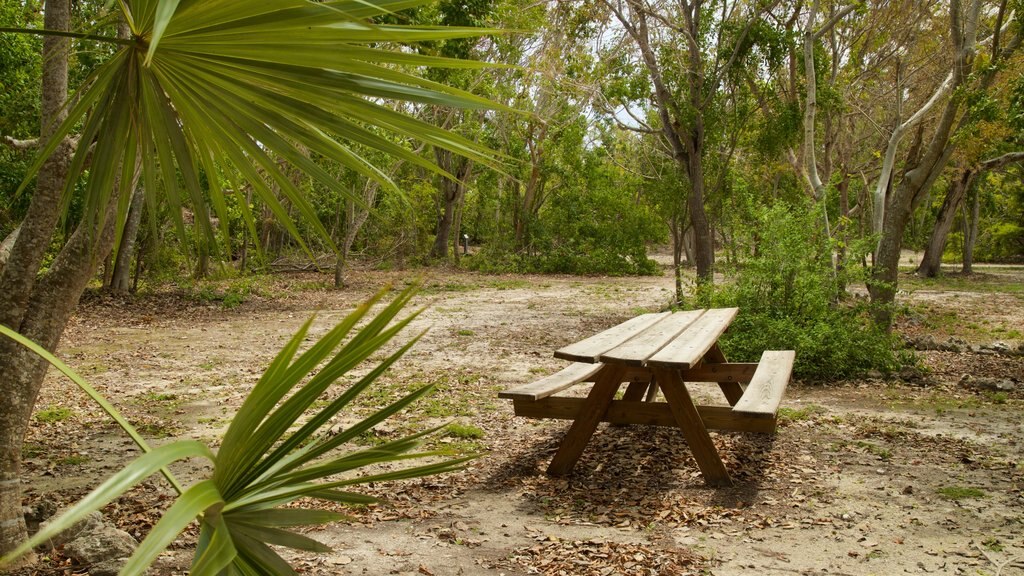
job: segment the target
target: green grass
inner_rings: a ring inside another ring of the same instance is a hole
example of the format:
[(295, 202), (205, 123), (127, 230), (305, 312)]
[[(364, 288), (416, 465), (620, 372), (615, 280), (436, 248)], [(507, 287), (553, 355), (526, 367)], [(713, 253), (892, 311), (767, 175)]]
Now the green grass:
[(490, 283), (490, 286), (498, 290), (523, 289), (533, 287), (532, 283), (524, 279), (509, 279), (507, 280), (497, 280)]
[(892, 455), (890, 449), (868, 442), (862, 441), (858, 441), (854, 443), (858, 447), (863, 449), (869, 453), (876, 456), (883, 461), (887, 461), (891, 459)]
[(446, 428), (446, 435), (454, 438), (465, 439), (480, 439), (485, 436), (485, 432), (480, 428), (470, 425), (464, 425), (456, 423), (451, 423)]
[(979, 499), (988, 497), (984, 491), (974, 487), (952, 486), (938, 488), (937, 493), (942, 497), (949, 500), (957, 501), (969, 499)]
[(936, 278), (921, 278), (914, 275), (900, 276), (899, 281), (899, 288), (906, 291), (923, 290), (1015, 294), (1024, 297), (1024, 284), (1021, 280), (1020, 268), (1006, 268), (1006, 272), (1016, 271), (1016, 273), (1005, 273), (981, 272), (966, 276), (956, 273), (948, 273), (942, 274)]
[(71, 466), (80, 465), (90, 461), (89, 457), (82, 455), (72, 455), (60, 459), (57, 462), (58, 465), (67, 466)]
[(783, 407), (778, 410), (778, 420), (783, 421), (792, 422), (803, 421), (811, 419), (814, 415), (823, 413), (827, 410), (823, 407), (812, 404), (798, 409)]
[(63, 407), (54, 407), (50, 407), (39, 411), (35, 414), (35, 420), (40, 423), (46, 424), (60, 422), (68, 419), (72, 417), (72, 412), (70, 409)]
[(474, 335), (474, 331), (466, 329), (461, 329), (457, 331), (457, 335), (460, 336), (472, 336)]

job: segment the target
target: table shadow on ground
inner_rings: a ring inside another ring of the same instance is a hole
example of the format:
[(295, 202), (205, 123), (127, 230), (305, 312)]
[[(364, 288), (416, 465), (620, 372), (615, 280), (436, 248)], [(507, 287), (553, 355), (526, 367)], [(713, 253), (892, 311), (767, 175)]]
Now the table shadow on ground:
[(485, 488), (503, 492), (519, 491), (522, 497), (521, 506), (526, 512), (570, 520), (614, 524), (619, 517), (646, 515), (651, 517), (680, 516), (680, 509), (692, 504), (724, 508), (742, 508), (761, 499), (762, 481), (771, 465), (774, 437), (769, 435), (736, 433), (713, 433), (712, 437), (733, 480), (733, 486), (720, 488), (706, 485), (680, 429), (665, 427), (600, 425), (571, 474), (563, 477), (548, 476), (545, 471), (564, 434), (564, 429), (552, 429), (551, 433), (536, 435), (532, 440), (516, 443), (484, 480)]

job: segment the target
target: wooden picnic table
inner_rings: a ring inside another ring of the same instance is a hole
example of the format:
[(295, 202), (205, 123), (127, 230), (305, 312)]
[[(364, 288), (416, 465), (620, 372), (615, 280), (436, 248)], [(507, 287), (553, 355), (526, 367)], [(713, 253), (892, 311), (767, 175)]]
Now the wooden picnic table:
[[(758, 363), (728, 363), (717, 342), (736, 316), (739, 309), (727, 308), (644, 314), (554, 352), (555, 357), (574, 362), (568, 367), (541, 380), (499, 393), (499, 397), (512, 400), (516, 416), (573, 420), (547, 471), (553, 475), (566, 475), (573, 469), (599, 423), (679, 426), (707, 483), (714, 485), (731, 485), (731, 479), (707, 430), (711, 429), (773, 433), (777, 423), (776, 413), (790, 377), (795, 356), (794, 351), (765, 351)], [(696, 405), (686, 382), (716, 382), (729, 405)], [(555, 394), (582, 382), (594, 382), (586, 397), (559, 396)], [(615, 398), (623, 383), (627, 385), (620, 399)], [(665, 401), (656, 401), (659, 389)]]

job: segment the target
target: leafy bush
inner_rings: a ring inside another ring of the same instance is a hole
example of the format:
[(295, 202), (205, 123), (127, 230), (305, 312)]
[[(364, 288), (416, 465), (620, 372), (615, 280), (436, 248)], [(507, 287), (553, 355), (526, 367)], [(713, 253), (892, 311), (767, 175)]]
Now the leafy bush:
[(792, 349), (796, 351), (795, 376), (812, 380), (832, 380), (860, 376), (872, 369), (888, 372), (899, 368), (898, 338), (874, 327), (869, 316), (866, 304), (848, 299), (841, 287), (860, 279), (860, 271), (836, 271), (832, 263), (832, 245), (821, 232), (820, 212), (779, 203), (758, 213), (758, 227), (748, 238), (752, 255), (731, 273), (732, 282), (713, 295), (712, 302), (717, 307), (738, 306), (741, 311), (722, 341), (723, 350), (732, 361), (757, 361), (762, 351), (770, 349)]

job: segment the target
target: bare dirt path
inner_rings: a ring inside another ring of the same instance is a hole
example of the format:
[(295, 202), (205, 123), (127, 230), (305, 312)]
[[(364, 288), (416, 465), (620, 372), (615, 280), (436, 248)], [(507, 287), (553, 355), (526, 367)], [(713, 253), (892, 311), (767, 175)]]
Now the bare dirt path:
[[(382, 426), (376, 436), (386, 437), (450, 420), (482, 431), (482, 438), (448, 435), (435, 441), (455, 453), (479, 452), (484, 455), (458, 474), (369, 488), (385, 502), (353, 512), (353, 519), (312, 533), (336, 550), (327, 556), (295, 558), (301, 572), (320, 574), (716, 574), (1024, 574), (1024, 430), (1024, 361), (1019, 357), (936, 351), (922, 354), (925, 376), (816, 386), (794, 383), (786, 395), (787, 418), (774, 438), (737, 434), (713, 435), (737, 486), (725, 490), (705, 487), (678, 431), (637, 427), (600, 429), (570, 478), (550, 478), (543, 472), (567, 424), (516, 419), (496, 391), (560, 368), (552, 350), (642, 312), (660, 309), (669, 299), (672, 278), (501, 277), (429, 271), (419, 302), (430, 306), (407, 332), (431, 331), (381, 382), (381, 391), (365, 401), (363, 411), (422, 383), (435, 383), (439, 390), (412, 413)], [(388, 282), (405, 283), (415, 274), (362, 271), (346, 291), (326, 291), (322, 275), (289, 276), (262, 286), (239, 308), (160, 294), (124, 302), (94, 296), (83, 305), (63, 344), (61, 353), (153, 438), (194, 437), (213, 441), (272, 355), (311, 313), (318, 312), (313, 332), (320, 335), (357, 303)], [(25, 483), (32, 500), (57, 492), (61, 502), (79, 495), (135, 453), (127, 441), (67, 382), (50, 377), (29, 443)], [(966, 331), (973, 337), (1019, 336), (1024, 298), (1020, 292), (971, 292), (968, 285), (962, 294), (946, 297), (924, 288), (905, 294), (909, 333), (935, 333), (939, 339), (957, 331), (940, 319), (968, 319), (979, 329)], [(128, 530), (142, 535), (169, 501), (167, 488), (155, 480), (108, 507), (107, 514)], [(968, 389), (958, 384), (964, 374), (1016, 380), (1016, 390), (1007, 393)], [(161, 563), (160, 573), (183, 573), (194, 536), (188, 534)], [(196, 474), (196, 466), (179, 469), (184, 476)]]

